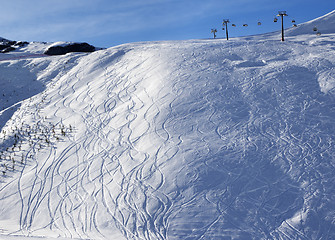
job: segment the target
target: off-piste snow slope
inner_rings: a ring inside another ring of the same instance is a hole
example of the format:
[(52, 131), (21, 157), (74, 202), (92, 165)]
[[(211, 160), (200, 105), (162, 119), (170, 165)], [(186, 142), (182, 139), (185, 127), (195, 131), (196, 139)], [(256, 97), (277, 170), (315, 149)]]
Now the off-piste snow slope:
[[(310, 34), (288, 37), (285, 42), (280, 42), (280, 33), (276, 33), (269, 39), (266, 35), (226, 40), (200, 40), (127, 44), (91, 53), (73, 53), (61, 56), (43, 57), (38, 55), (46, 45), (41, 43), (32, 43), (11, 53), (1, 55), (0, 69), (1, 93), (1, 116), (0, 239), (154, 239), (335, 239), (335, 34), (329, 33), (315, 36), (311, 24)], [(335, 16), (334, 12), (323, 19), (323, 26), (327, 25), (327, 18)]]

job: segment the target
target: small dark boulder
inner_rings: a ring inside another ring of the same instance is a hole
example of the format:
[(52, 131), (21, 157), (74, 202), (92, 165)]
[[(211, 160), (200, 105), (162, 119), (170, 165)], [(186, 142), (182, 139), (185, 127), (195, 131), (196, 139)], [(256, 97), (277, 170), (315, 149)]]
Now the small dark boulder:
[(93, 52), (97, 49), (94, 46), (90, 45), (87, 43), (70, 43), (64, 46), (52, 46), (47, 49), (44, 53), (44, 54), (49, 55), (61, 55), (72, 52)]

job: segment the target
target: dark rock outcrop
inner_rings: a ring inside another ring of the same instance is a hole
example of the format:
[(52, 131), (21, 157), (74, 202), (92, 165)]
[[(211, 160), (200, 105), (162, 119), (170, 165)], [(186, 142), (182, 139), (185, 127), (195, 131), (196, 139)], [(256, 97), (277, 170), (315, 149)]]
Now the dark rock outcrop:
[(29, 44), (29, 42), (23, 41), (19, 41), (15, 43), (14, 46), (23, 47)]
[(17, 49), (11, 46), (8, 46), (8, 47), (2, 50), (1, 53), (5, 53), (16, 50)]
[(44, 54), (49, 55), (61, 55), (72, 52), (93, 52), (97, 49), (94, 46), (90, 45), (87, 43), (69, 43), (68, 45), (62, 46), (52, 46), (47, 49), (44, 53)]
[(23, 47), (29, 44), (28, 42), (16, 41), (12, 41), (5, 39), (0, 39), (0, 53), (5, 53), (16, 50), (19, 47)]
[(10, 41), (6, 39), (1, 39), (0, 44), (0, 52), (4, 52), (7, 48), (12, 47), (10, 46), (16, 43), (15, 41)]
[(1, 51), (9, 47), (10, 47), (10, 45), (0, 44), (0, 51)]

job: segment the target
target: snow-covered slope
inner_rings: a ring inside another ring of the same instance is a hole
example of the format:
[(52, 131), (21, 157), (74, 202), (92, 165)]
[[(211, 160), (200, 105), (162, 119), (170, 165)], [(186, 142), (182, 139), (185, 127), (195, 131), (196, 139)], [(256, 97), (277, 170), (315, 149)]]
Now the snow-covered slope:
[(88, 54), (84, 53), (50, 57), (40, 56), (44, 45), (34, 43), (19, 51), (7, 54), (0, 63), (1, 81), (4, 90), (1, 94), (1, 133), (0, 238), (15, 239), (25, 236), (29, 238), (120, 239), (335, 239), (334, 227), (335, 207), (334, 203), (335, 105), (335, 35), (292, 37), (288, 41), (266, 40), (261, 35), (258, 39), (202, 40), (126, 44)]
[[(301, 24), (300, 24), (295, 28), (288, 29), (286, 35), (289, 36), (295, 36), (305, 34), (316, 34), (316, 32), (318, 32), (322, 34), (331, 34), (335, 33), (335, 10), (326, 15), (308, 22)], [(317, 30), (315, 31), (312, 29), (316, 28)]]

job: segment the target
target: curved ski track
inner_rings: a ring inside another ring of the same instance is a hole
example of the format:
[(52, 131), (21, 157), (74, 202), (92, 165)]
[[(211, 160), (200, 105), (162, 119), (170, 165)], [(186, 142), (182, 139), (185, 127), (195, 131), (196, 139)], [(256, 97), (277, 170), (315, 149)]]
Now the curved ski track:
[[(127, 45), (94, 53), (77, 59), (63, 76), (59, 76), (42, 94), (20, 108), (23, 121), (38, 122), (42, 119), (49, 119), (56, 126), (74, 126), (73, 134), (67, 135), (54, 145), (38, 149), (36, 144), (27, 149), (25, 165), (16, 173), (19, 177), (1, 186), (1, 200), (12, 203), (2, 208), (19, 217), (19, 228), (8, 229), (8, 234), (16, 234), (91, 239), (226, 239), (334, 239), (333, 205), (334, 179), (334, 95), (321, 93), (318, 81), (318, 72), (332, 71), (334, 63), (329, 56), (304, 61), (311, 50), (297, 42), (286, 43), (245, 41), (228, 43), (195, 41), (176, 44), (171, 43)], [(18, 213), (9, 209), (20, 206)], [(32, 106), (39, 110), (32, 115)]]

